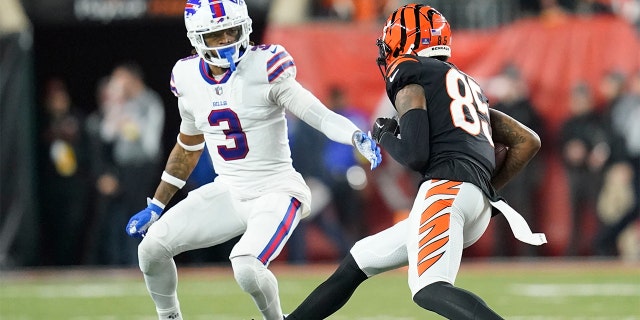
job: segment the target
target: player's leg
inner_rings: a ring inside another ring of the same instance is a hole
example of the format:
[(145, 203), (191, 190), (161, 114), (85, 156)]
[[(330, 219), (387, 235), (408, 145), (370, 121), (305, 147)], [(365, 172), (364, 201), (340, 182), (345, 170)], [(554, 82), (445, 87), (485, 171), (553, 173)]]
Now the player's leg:
[(296, 198), (282, 192), (269, 194), (252, 200), (243, 202), (239, 211), (247, 214), (247, 228), (244, 234), (232, 250), (230, 256), (235, 278), (240, 287), (246, 292), (250, 294), (265, 320), (281, 320), (283, 316), (280, 304), (277, 281), (275, 277), (267, 267), (271, 261), (278, 256), (293, 231), (299, 222), (302, 215), (302, 203)]
[(409, 261), (409, 282), (415, 304), (449, 319), (463, 320), (468, 319), (503, 319), (492, 311), (480, 297), (468, 291), (455, 287), (454, 283), (460, 266), (463, 249), (476, 242), (487, 228), (491, 215), (491, 207), (481, 190), (472, 184), (442, 180), (430, 180), (422, 184), (418, 197), (424, 199), (422, 204), (413, 208), (409, 216), (410, 226), (419, 232), (409, 232), (410, 237), (407, 246)]
[(426, 309), (439, 314), (448, 319), (475, 319), (479, 320), (490, 319), (503, 319), (486, 305), (486, 304), (480, 297), (469, 291), (454, 286), (450, 283), (444, 281), (440, 281), (428, 285), (416, 293), (413, 298), (414, 302), (420, 306)]
[(143, 273), (147, 288), (155, 304), (160, 319), (182, 319), (177, 294), (177, 271), (173, 257), (182, 252), (212, 246), (228, 240), (244, 232), (244, 224), (232, 212), (232, 208), (226, 188), (222, 185), (214, 182), (191, 192), (186, 198), (171, 208), (155, 223), (150, 227), (147, 234), (138, 247), (139, 266)]
[(393, 226), (374, 235), (364, 238), (356, 243), (337, 269), (330, 277), (316, 288), (287, 318), (288, 320), (301, 319), (308, 320), (325, 319), (345, 305), (359, 285), (370, 277), (383, 272), (407, 265), (406, 238), (408, 223), (404, 220)]
[(289, 320), (300, 320), (304, 319), (309, 320), (324, 319), (339, 310), (349, 299), (358, 286), (367, 279), (366, 274), (359, 268), (350, 252), (343, 260), (335, 272), (326, 280), (310, 293), (310, 294), (295, 310), (285, 318)]

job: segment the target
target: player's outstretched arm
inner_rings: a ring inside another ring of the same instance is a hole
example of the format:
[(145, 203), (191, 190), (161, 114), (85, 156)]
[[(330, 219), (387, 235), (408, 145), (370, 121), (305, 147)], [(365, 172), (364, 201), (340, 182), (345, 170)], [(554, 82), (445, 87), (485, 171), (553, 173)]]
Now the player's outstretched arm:
[(372, 171), (382, 162), (380, 150), (376, 143), (367, 135), (362, 132), (351, 120), (329, 109), (316, 97), (311, 92), (304, 88), (294, 78), (287, 78), (273, 85), (270, 92), (270, 97), (275, 103), (283, 106), (299, 118), (334, 141), (345, 144), (351, 144), (370, 162)]
[(188, 136), (181, 133), (177, 138), (177, 142), (170, 154), (161, 177), (161, 181), (156, 189), (153, 199), (148, 199), (147, 207), (130, 218), (125, 230), (128, 235), (135, 238), (140, 238), (144, 236), (151, 225), (160, 218), (166, 205), (180, 188), (184, 186), (187, 179), (195, 167), (202, 153), (204, 146), (204, 139), (203, 135)]
[(490, 114), (493, 142), (505, 144), (509, 148), (503, 164), (494, 175), (491, 182), (495, 189), (499, 189), (505, 186), (516, 174), (522, 170), (535, 155), (541, 147), (541, 142), (539, 136), (532, 130), (523, 124), (502, 112), (494, 109), (490, 109)]

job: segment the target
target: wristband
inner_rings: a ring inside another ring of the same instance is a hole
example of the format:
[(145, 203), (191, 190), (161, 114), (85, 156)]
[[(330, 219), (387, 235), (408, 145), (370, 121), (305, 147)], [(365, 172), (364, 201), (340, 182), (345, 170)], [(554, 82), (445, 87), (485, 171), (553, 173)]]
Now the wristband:
[(184, 150), (192, 152), (201, 150), (204, 148), (205, 144), (205, 142), (195, 145), (187, 145), (183, 143), (180, 139), (180, 134), (178, 134), (177, 138), (177, 142)]
[(161, 202), (155, 198), (152, 199), (148, 201), (148, 202), (157, 206), (161, 209), (164, 210), (166, 206), (166, 205)]
[(186, 181), (178, 178), (172, 175), (165, 171), (163, 171), (161, 178), (161, 180), (166, 182), (180, 189), (186, 184)]

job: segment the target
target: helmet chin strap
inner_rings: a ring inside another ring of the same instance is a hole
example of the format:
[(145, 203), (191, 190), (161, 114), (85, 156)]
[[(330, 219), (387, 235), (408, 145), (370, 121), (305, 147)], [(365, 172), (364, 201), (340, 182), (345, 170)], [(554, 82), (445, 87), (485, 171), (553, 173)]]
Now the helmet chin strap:
[(233, 55), (236, 51), (235, 47), (228, 47), (230, 48), (226, 48), (218, 50), (218, 54), (225, 58), (229, 63), (231, 72), (233, 72), (236, 70), (236, 66), (234, 61), (233, 59)]

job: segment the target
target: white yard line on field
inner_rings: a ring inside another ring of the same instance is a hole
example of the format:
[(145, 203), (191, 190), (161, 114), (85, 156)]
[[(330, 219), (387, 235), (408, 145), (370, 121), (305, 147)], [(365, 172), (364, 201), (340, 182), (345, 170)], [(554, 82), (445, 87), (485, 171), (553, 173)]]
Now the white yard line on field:
[(584, 283), (584, 284), (512, 284), (509, 289), (512, 294), (517, 295), (536, 297), (555, 297), (578, 296), (640, 296), (640, 285), (632, 284), (611, 283), (595, 284)]

